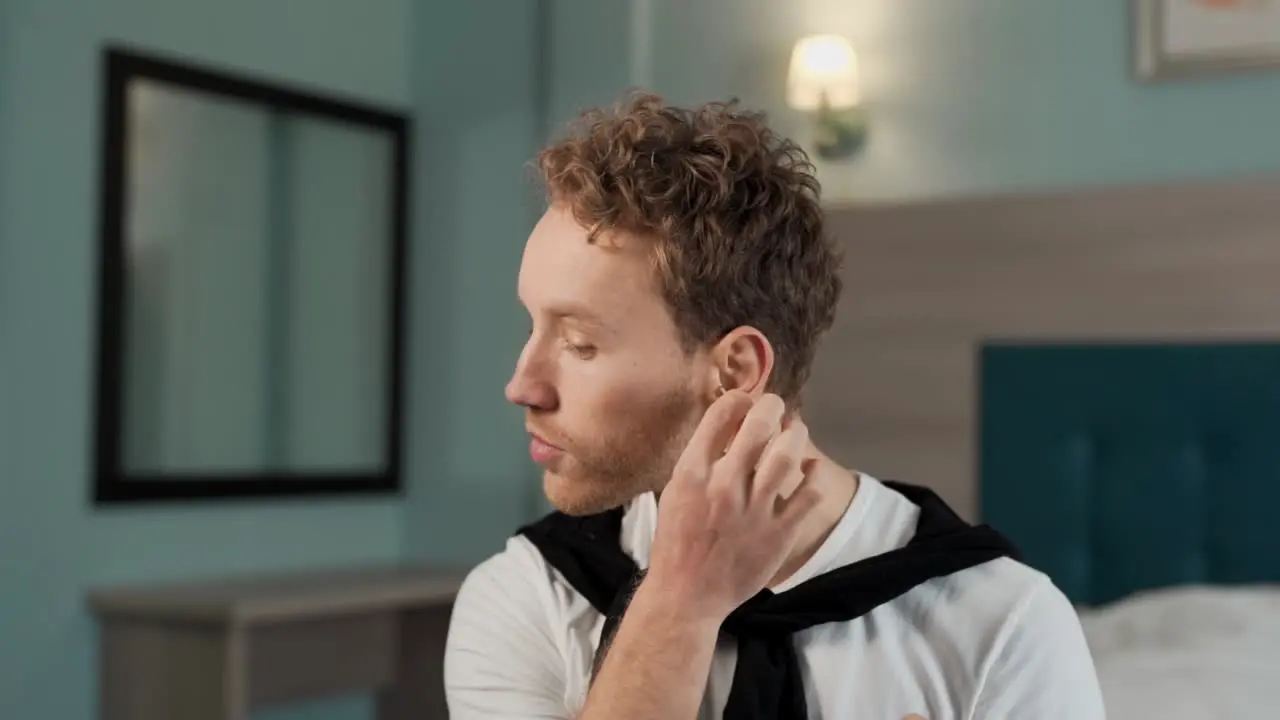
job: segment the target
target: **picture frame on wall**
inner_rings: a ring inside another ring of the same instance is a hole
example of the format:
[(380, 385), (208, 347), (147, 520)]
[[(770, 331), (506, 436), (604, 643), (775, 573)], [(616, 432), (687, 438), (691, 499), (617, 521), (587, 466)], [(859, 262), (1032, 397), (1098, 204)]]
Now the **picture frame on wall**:
[(1133, 0), (1136, 37), (1136, 72), (1142, 80), (1153, 81), (1272, 68), (1280, 70), (1280, 0)]

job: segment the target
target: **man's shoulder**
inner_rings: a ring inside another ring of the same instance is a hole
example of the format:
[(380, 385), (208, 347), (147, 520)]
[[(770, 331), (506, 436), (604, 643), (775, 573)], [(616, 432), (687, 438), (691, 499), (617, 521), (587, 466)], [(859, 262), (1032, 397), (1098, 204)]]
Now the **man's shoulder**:
[(566, 633), (565, 590), (533, 544), (520, 534), (507, 539), (504, 548), (472, 567), (463, 581), (452, 610), (444, 659), (444, 676), (452, 714), (456, 717), (562, 717), (567, 689), (582, 662), (574, 660), (572, 636)]
[(944, 600), (957, 611), (967, 613), (981, 613), (1002, 621), (1021, 612), (1030, 603), (1043, 594), (1059, 593), (1058, 589), (1046, 574), (1014, 558), (1000, 557), (937, 580)]
[[(901, 597), (898, 609), (916, 616), (943, 634), (959, 633), (969, 642), (992, 639), (1028, 611), (1028, 607), (1042, 605), (1065, 607), (1071, 612), (1070, 604), (1046, 574), (1013, 557), (1003, 556), (927, 581)], [(871, 478), (872, 483), (878, 483), (890, 492), (877, 492), (875, 496), (881, 512), (891, 519), (886, 521), (879, 534), (894, 543), (894, 549), (907, 545), (917, 528), (920, 506), (907, 490), (933, 491), (895, 481), (879, 481)]]
[(509, 538), (501, 550), (478, 563), (466, 574), (454, 600), (450, 625), (448, 648), (451, 654), (455, 651), (476, 652), (479, 648), (494, 652), (519, 634), (539, 638), (540, 646), (544, 641), (555, 647), (559, 635), (554, 628), (556, 618), (560, 616), (552, 571), (533, 545), (524, 537), (517, 535)]
[[(1077, 717), (1095, 719), (1099, 692), (1091, 658), (1076, 609), (1048, 575), (1020, 562), (1005, 556), (917, 588), (916, 607), (928, 618), (923, 624), (929, 645), (935, 649), (946, 648), (946, 655), (963, 663), (963, 674), (974, 680), (973, 693), (982, 702), (1037, 703), (1033, 696), (1078, 695), (1065, 705), (1081, 711)], [(1072, 714), (1046, 714), (1035, 711), (1026, 716), (1066, 717)], [(992, 700), (992, 694), (1009, 696), (1001, 700)]]
[(458, 594), (458, 603), (478, 602), (508, 604), (527, 604), (552, 591), (561, 581), (558, 575), (532, 543), (524, 535), (517, 534), (507, 538), (502, 549), (476, 564), (466, 575)]
[[(990, 562), (988, 586), (977, 578), (958, 609), (979, 619), (980, 635), (977, 639), (979, 691), (974, 716), (1027, 717), (1089, 719), (1106, 717), (1101, 692), (1090, 651), (1078, 613), (1068, 596), (1045, 574), (1010, 558)], [(983, 602), (992, 602), (991, 609), (980, 610), (976, 607)], [(1001, 619), (996, 608), (1006, 613)]]
[(475, 606), (506, 615), (516, 615), (525, 620), (554, 624), (566, 623), (590, 609), (590, 604), (544, 556), (535, 544), (521, 532), (506, 539), (503, 548), (474, 566), (467, 574), (458, 593), (455, 606)]
[(918, 600), (927, 601), (932, 611), (939, 614), (943, 626), (965, 634), (971, 640), (988, 646), (992, 650), (1007, 640), (1009, 635), (1022, 624), (1042, 622), (1045, 617), (1077, 621), (1074, 609), (1068, 599), (1046, 574), (1012, 558), (1002, 557), (932, 581), (917, 590)]
[(1031, 681), (1031, 674), (1019, 675), (1013, 668), (1020, 665), (1036, 668), (1040, 678), (1055, 674), (1094, 683), (1092, 664), (1077, 611), (1065, 593), (1044, 573), (1011, 558), (1000, 558), (941, 580), (936, 606), (942, 615), (933, 625), (938, 634), (950, 637), (950, 642), (972, 660), (972, 669), (997, 687)]

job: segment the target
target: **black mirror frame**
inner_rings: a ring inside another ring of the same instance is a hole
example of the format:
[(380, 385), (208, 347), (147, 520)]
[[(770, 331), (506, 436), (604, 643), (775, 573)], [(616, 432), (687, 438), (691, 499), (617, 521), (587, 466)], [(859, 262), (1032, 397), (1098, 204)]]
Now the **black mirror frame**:
[[(281, 85), (109, 45), (102, 51), (102, 107), (99, 230), (96, 395), (92, 503), (98, 506), (163, 502), (192, 502), (212, 500), (287, 499), (398, 494), (403, 490), (403, 390), (405, 383), (406, 283), (411, 120), (397, 111)], [(326, 473), (302, 472), (237, 474), (193, 473), (129, 474), (123, 466), (120, 445), (123, 435), (122, 411), (124, 332), (125, 215), (128, 169), (127, 88), (130, 81), (140, 77), (297, 113), (366, 126), (390, 135), (393, 145), (391, 176), (390, 324), (386, 396), (387, 434), (384, 440), (385, 464), (379, 471)]]

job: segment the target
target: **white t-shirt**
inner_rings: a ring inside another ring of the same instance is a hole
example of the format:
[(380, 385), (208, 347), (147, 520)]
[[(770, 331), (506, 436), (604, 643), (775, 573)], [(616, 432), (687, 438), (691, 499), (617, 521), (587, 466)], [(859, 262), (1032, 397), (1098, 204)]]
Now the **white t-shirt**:
[[(1095, 670), (1075, 609), (1046, 575), (1004, 557), (927, 583), (853, 621), (820, 625), (792, 636), (803, 674), (811, 718), (874, 720), (898, 720), (913, 712), (932, 720), (1101, 720), (1106, 716)], [(445, 682), (452, 720), (571, 720), (583, 706), (604, 618), (555, 571), (528, 540), (518, 535), (508, 540), (505, 550), (477, 566), (467, 577), (457, 598), (449, 631), (445, 663)], [(846, 513), (814, 556), (783, 584), (772, 589), (779, 593), (826, 571), (904, 546), (914, 534), (919, 508), (902, 495), (863, 473), (859, 488)], [(633, 499), (624, 515), (621, 544), (640, 567), (646, 567), (658, 509), (653, 494)], [(700, 718), (721, 719), (732, 682), (736, 658), (733, 639), (725, 638), (716, 650)]]

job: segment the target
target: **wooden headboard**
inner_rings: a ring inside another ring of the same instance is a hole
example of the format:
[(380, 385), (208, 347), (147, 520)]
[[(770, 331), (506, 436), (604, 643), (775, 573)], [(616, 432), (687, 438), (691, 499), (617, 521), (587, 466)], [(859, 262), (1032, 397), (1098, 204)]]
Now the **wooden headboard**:
[(806, 416), (815, 439), (840, 461), (875, 475), (931, 485), (969, 519), (978, 519), (976, 381), (980, 344), (992, 340), (1025, 342), (1271, 339), (1280, 336), (1280, 176), (895, 205), (842, 206), (829, 209), (830, 228), (845, 244), (845, 289), (836, 324), (822, 346), (805, 397)]

